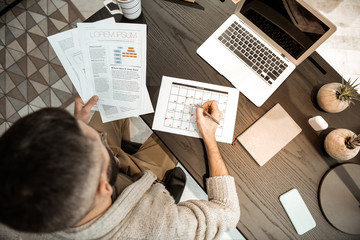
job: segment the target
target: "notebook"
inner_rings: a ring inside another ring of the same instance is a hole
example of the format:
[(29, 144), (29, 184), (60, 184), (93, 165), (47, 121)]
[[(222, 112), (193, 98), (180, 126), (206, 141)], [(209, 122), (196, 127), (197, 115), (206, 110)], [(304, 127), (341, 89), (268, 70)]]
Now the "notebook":
[(286, 111), (282, 108), (281, 104), (277, 104), (266, 113), (237, 138), (238, 140), (261, 167), (274, 156), (302, 131), (302, 130)]
[(302, 0), (241, 0), (234, 14), (227, 19), (197, 50), (198, 55), (200, 56), (226, 78), (241, 92), (259, 108), (285, 80), (303, 60), (307, 58), (310, 54), (336, 30), (336, 26), (308, 5)]

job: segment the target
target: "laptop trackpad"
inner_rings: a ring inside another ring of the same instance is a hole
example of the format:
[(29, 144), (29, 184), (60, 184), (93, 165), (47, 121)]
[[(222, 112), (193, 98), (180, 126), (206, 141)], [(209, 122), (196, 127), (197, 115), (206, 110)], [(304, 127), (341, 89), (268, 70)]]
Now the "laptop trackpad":
[(251, 80), (257, 80), (257, 75), (248, 67), (236, 56), (222, 45), (220, 42), (214, 41), (211, 39), (213, 41), (207, 41), (208, 49), (212, 49), (212, 51), (199, 51), (200, 55), (213, 67), (222, 75), (230, 81), (234, 86), (240, 90), (241, 88), (252, 85), (254, 82)]
[(254, 88), (253, 84), (258, 85), (256, 81), (259, 81), (259, 77), (251, 70), (246, 66), (243, 64), (239, 64), (238, 59), (236, 62), (236, 67), (231, 67), (231, 69), (227, 70), (225, 75), (224, 73), (224, 75), (235, 87), (241, 91), (243, 91), (249, 88), (252, 89)]

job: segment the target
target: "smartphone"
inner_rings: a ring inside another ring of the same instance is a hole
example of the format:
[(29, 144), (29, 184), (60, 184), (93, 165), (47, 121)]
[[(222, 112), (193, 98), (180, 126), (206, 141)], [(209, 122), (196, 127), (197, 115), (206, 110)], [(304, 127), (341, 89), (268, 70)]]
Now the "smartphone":
[(281, 203), (292, 223), (297, 233), (301, 235), (312, 229), (317, 225), (306, 205), (298, 190), (294, 188), (280, 196), (279, 199)]

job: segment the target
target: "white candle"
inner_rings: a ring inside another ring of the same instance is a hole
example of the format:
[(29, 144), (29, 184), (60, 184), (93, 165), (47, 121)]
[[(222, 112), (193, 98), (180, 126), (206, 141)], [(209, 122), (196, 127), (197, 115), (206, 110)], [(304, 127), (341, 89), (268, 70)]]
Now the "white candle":
[(320, 116), (317, 116), (310, 118), (308, 121), (310, 125), (315, 131), (319, 131), (324, 130), (328, 128), (328, 123)]

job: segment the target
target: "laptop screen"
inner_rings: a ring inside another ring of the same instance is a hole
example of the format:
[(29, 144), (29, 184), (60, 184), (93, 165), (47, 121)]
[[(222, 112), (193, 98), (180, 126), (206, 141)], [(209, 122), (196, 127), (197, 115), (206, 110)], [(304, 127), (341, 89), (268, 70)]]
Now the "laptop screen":
[(294, 58), (297, 59), (305, 52), (330, 29), (315, 16), (301, 5), (295, 0), (245, 0), (242, 8), (241, 8), (240, 13), (261, 30), (286, 51)]

